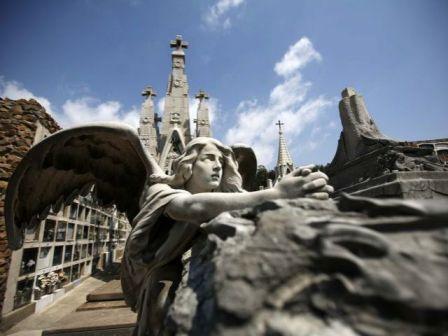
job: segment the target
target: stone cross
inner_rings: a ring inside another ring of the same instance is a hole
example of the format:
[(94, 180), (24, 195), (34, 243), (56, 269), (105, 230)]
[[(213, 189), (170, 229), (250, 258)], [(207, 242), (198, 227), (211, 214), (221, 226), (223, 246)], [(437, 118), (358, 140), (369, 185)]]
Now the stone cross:
[(279, 120), (278, 121), (276, 124), (278, 127), (279, 125), (279, 133), (282, 133), (282, 126), (285, 124), (283, 123)]
[(176, 48), (176, 50), (188, 49), (188, 42), (184, 41), (183, 42), (182, 35), (176, 35), (176, 39), (171, 41), (170, 43), (170, 47), (172, 48)]
[(209, 99), (209, 97), (207, 93), (205, 91), (201, 90), (197, 93), (199, 94), (196, 94), (195, 98), (202, 100), (203, 99)]
[(151, 86), (149, 86), (144, 89), (144, 90), (141, 94), (142, 96), (147, 97), (147, 98), (152, 97), (157, 95), (154, 90)]

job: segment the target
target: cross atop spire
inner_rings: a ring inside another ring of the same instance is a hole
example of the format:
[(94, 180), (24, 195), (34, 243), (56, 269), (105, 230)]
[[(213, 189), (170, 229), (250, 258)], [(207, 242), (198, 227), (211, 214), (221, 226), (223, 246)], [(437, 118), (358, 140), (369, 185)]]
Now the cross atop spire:
[(170, 47), (172, 48), (176, 48), (176, 51), (181, 51), (188, 48), (188, 42), (184, 41), (182, 37), (182, 35), (176, 35), (176, 36), (175, 40), (171, 40), (170, 43)]
[(207, 93), (205, 91), (201, 90), (196, 94), (195, 98), (202, 100), (205, 99), (209, 99), (209, 97)]
[(276, 169), (276, 175), (277, 175), (276, 179), (278, 182), (281, 178), (294, 169), (294, 165), (290, 154), (287, 148), (286, 141), (283, 135), (282, 127), (284, 124), (279, 119), (276, 124), (279, 128), (279, 138), (278, 157)]
[(147, 98), (157, 96), (156, 92), (154, 90), (151, 86), (147, 86), (142, 92), (141, 95)]
[(282, 131), (282, 126), (285, 124), (283, 123), (279, 120), (278, 121), (276, 124), (278, 127), (279, 125), (279, 134), (280, 134), (284, 133)]
[(199, 99), (199, 102), (197, 112), (197, 119), (193, 119), (196, 124), (196, 137), (211, 137), (212, 133), (210, 127), (210, 121), (209, 110), (207, 102), (209, 98), (208, 94), (204, 90), (200, 90), (195, 96), (196, 99)]

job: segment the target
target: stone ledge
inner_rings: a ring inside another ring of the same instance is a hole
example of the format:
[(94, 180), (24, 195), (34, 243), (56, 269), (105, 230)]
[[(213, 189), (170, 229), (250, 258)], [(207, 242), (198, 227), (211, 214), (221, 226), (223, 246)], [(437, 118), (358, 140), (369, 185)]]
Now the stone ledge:
[[(122, 332), (127, 331), (129, 332), (135, 325), (137, 315), (128, 308), (119, 308), (112, 311), (108, 309), (80, 311), (75, 312), (58, 321), (58, 325), (63, 326), (63, 327), (56, 328), (43, 331), (42, 336), (51, 335), (130, 335)], [(113, 334), (112, 332), (121, 332), (120, 334)], [(103, 332), (108, 332), (108, 334)]]
[(11, 312), (3, 316), (2, 315), (2, 320), (0, 326), (0, 331), (5, 331), (9, 329), (19, 322), (31, 315), (35, 312), (36, 302), (32, 302)]
[(91, 302), (87, 302), (82, 305), (78, 308), (75, 310), (78, 311), (96, 310), (105, 309), (109, 309), (126, 308), (127, 306), (124, 300), (117, 300), (113, 301), (105, 301)]
[[(390, 197), (411, 198), (439, 198), (438, 196), (445, 198), (448, 193), (448, 172), (394, 172), (365, 181), (356, 184), (337, 191), (337, 195), (343, 192), (360, 196), (375, 197)], [(418, 197), (414, 193), (419, 193)]]
[(120, 280), (112, 280), (99, 288), (93, 292), (87, 295), (87, 301), (90, 302), (106, 301), (123, 300), (124, 298), (121, 286)]

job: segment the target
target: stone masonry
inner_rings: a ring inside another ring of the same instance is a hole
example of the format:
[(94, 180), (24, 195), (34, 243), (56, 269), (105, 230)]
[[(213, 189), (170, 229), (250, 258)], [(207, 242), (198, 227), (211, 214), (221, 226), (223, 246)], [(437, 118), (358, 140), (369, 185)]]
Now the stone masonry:
[(33, 144), (36, 136), (43, 137), (48, 132), (53, 133), (61, 128), (52, 117), (46, 113), (44, 108), (34, 99), (27, 100), (23, 99), (19, 100), (13, 100), (0, 98), (0, 311), (2, 310), (11, 255), (11, 251), (7, 247), (7, 237), (5, 228), (4, 213), (4, 199), (8, 181), (14, 170), (22, 158)]

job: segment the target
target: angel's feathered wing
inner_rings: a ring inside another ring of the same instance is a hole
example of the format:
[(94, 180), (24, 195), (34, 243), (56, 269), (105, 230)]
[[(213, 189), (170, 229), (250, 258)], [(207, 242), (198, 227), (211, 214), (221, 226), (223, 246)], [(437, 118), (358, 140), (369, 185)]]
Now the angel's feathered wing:
[(32, 147), (20, 163), (9, 181), (5, 201), (5, 216), (9, 247), (16, 250), (22, 246), (24, 229), (37, 226), (48, 214), (51, 207), (57, 211), (62, 204), (70, 204), (77, 195), (86, 195), (95, 184), (97, 199), (104, 205), (116, 204), (118, 210), (126, 213), (130, 222), (139, 210), (139, 199), (148, 176), (153, 173), (160, 173), (161, 170), (155, 161), (143, 147), (135, 130), (125, 124), (113, 123), (98, 123), (59, 131)]
[(246, 145), (242, 144), (236, 144), (231, 146), (238, 164), (238, 170), (242, 177), (243, 181), (243, 188), (248, 191), (254, 191), (258, 186), (255, 185), (255, 181), (257, 170), (257, 159), (255, 153), (252, 148)]

